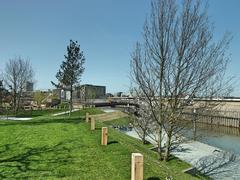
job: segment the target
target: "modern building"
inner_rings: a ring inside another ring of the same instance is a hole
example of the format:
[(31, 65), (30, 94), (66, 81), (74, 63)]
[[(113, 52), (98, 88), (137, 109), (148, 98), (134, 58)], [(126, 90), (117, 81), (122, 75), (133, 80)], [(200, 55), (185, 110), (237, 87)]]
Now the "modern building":
[(34, 83), (32, 82), (27, 81), (24, 89), (26, 92), (33, 92), (34, 87), (33, 89), (34, 86)]
[[(78, 86), (74, 88), (72, 96), (73, 103), (84, 103), (90, 100), (107, 98), (106, 97), (106, 86), (93, 85), (87, 84), (83, 84), (85, 85)], [(58, 97), (61, 101), (62, 102), (71, 100), (70, 99), (70, 91), (68, 91), (58, 88), (60, 89), (55, 89), (53, 90), (53, 94)]]
[(78, 102), (82, 103), (87, 101), (91, 99), (91, 100), (96, 99), (102, 99), (106, 97), (106, 86), (93, 85), (87, 84), (85, 84), (78, 87), (76, 87), (73, 93), (73, 100), (74, 102)]
[(56, 88), (58, 89), (54, 89), (52, 90), (53, 96), (58, 97), (56, 98), (61, 100), (61, 102), (69, 101), (67, 100), (71, 99), (69, 97), (70, 92), (62, 89), (60, 88)]

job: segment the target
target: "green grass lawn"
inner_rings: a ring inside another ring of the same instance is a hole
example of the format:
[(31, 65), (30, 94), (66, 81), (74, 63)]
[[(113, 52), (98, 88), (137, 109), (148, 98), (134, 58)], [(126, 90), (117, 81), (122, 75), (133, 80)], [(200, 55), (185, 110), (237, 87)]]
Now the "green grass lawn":
[(0, 121), (0, 179), (4, 178), (37, 179), (77, 179), (100, 180), (117, 179), (121, 180), (130, 179), (130, 174), (131, 152), (141, 152), (144, 156), (144, 179), (155, 177), (161, 179), (171, 175), (175, 179), (193, 179), (197, 178), (181, 172), (184, 169), (188, 168), (189, 165), (177, 159), (174, 159), (167, 163), (156, 161), (156, 155), (146, 146), (142, 145), (140, 141), (123, 134), (113, 129), (109, 129), (109, 133), (108, 146), (101, 146), (101, 127), (106, 125), (101, 123), (97, 123), (97, 127), (95, 131), (90, 131), (90, 124), (85, 123), (85, 119), (79, 118), (87, 111), (93, 114), (102, 113), (100, 110), (90, 109), (74, 113), (71, 118), (46, 116), (38, 117), (30, 121), (18, 122), (20, 121)]

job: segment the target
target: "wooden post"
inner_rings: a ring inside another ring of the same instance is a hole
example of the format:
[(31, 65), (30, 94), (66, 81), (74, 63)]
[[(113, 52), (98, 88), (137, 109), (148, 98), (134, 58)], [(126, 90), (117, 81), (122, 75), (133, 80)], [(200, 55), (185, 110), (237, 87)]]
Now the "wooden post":
[(107, 143), (108, 141), (107, 142), (108, 134), (107, 136), (108, 130), (108, 128), (106, 127), (102, 127), (102, 134), (101, 145), (107, 145)]
[(89, 121), (89, 113), (86, 113), (86, 116), (85, 116), (87, 124)]
[(91, 130), (95, 130), (95, 120), (92, 116), (91, 119)]
[(143, 155), (139, 153), (132, 153), (131, 168), (131, 180), (143, 180)]

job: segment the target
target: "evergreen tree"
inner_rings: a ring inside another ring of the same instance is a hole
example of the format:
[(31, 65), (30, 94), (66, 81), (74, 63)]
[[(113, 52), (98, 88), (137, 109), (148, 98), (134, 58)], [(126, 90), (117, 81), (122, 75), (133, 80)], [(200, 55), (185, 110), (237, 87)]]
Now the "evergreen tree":
[(58, 78), (59, 83), (58, 88), (59, 86), (62, 88), (70, 91), (70, 113), (72, 110), (72, 98), (73, 86), (78, 83), (79, 83), (82, 75), (84, 71), (84, 69), (83, 65), (85, 61), (85, 58), (82, 51), (80, 50), (80, 46), (77, 41), (74, 41), (70, 40), (70, 44), (67, 47), (67, 53), (68, 54), (64, 55), (65, 59), (65, 61), (63, 61), (57, 74), (56, 75), (57, 80)]

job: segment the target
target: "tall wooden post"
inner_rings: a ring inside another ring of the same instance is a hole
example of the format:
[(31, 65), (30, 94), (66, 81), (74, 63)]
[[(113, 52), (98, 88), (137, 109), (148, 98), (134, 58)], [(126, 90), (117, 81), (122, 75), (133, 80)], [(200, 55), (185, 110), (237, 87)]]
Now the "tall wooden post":
[(95, 130), (95, 120), (92, 116), (91, 119), (91, 130)]
[(108, 141), (107, 142), (108, 134), (107, 136), (108, 130), (108, 128), (106, 127), (102, 127), (102, 134), (101, 145), (107, 145), (107, 143)]
[(131, 180), (143, 180), (143, 155), (139, 153), (132, 153), (131, 168)]
[(89, 113), (86, 113), (85, 119), (86, 118), (85, 120), (88, 124), (89, 120)]

